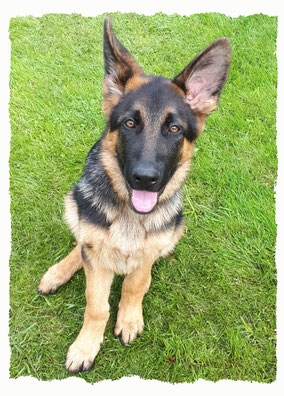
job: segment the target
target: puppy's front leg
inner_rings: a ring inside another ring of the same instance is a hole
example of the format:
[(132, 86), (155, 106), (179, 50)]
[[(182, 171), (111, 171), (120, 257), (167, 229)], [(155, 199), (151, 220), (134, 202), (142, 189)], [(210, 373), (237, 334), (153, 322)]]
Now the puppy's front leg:
[(66, 361), (66, 368), (69, 372), (76, 373), (89, 370), (92, 368), (94, 360), (99, 351), (107, 321), (109, 317), (109, 307), (108, 300), (113, 276), (113, 272), (110, 271), (87, 262), (84, 266), (86, 277), (86, 298), (87, 304), (84, 316), (84, 322), (80, 332), (76, 340), (69, 348)]
[(119, 336), (122, 345), (128, 344), (134, 340), (138, 334), (138, 337), (144, 328), (142, 305), (143, 298), (150, 286), (151, 280), (151, 274), (152, 262), (138, 267), (135, 271), (129, 275), (125, 276), (122, 286), (122, 293), (117, 316), (117, 320), (114, 332), (114, 336)]

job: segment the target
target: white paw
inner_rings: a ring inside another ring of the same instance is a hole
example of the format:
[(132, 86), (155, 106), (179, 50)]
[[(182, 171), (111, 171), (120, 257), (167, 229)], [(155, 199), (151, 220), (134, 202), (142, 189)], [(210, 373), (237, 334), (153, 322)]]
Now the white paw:
[(139, 337), (144, 327), (143, 317), (144, 316), (140, 315), (137, 317), (127, 321), (122, 319), (118, 319), (115, 326), (114, 335), (119, 338), (122, 345), (130, 344), (132, 341), (136, 339), (136, 337)]
[(58, 289), (62, 284), (62, 280), (57, 277), (59, 276), (56, 276), (56, 271), (54, 271), (52, 267), (45, 273), (45, 274), (42, 278), (38, 287), (38, 291), (39, 293), (44, 295), (49, 294), (55, 294)]
[(88, 348), (88, 343), (82, 347), (79, 343), (75, 341), (70, 347), (68, 351), (65, 366), (68, 371), (76, 374), (82, 371), (87, 371), (91, 369), (93, 365), (95, 358), (99, 351), (100, 343), (97, 343), (90, 348)]

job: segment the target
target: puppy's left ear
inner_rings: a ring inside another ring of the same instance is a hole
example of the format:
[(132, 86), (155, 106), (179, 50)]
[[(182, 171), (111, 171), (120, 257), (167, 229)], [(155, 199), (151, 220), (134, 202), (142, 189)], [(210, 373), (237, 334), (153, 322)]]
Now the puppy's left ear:
[(230, 40), (224, 37), (215, 41), (201, 52), (181, 73), (172, 80), (172, 82), (182, 89), (185, 95), (184, 99), (198, 118), (201, 123), (201, 130), (203, 129), (205, 120), (210, 113), (217, 108), (220, 95), (224, 85), (228, 77), (229, 68), (231, 59), (231, 51)]
[(103, 85), (103, 95), (104, 99), (103, 108), (104, 112), (109, 115), (111, 110), (118, 102), (125, 92), (126, 85), (129, 79), (136, 76), (140, 76), (144, 74), (142, 70), (135, 59), (123, 45), (118, 40), (113, 31), (111, 21), (109, 17), (106, 17), (104, 24), (104, 37), (103, 41), (104, 45), (104, 59), (105, 73)]

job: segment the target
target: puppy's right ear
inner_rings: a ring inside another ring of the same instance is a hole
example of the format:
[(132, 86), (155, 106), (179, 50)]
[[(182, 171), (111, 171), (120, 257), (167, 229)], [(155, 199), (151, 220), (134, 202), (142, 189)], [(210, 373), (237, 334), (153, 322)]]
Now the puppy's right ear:
[(139, 66), (135, 59), (123, 45), (117, 39), (113, 31), (111, 21), (109, 17), (106, 17), (104, 24), (104, 36), (103, 40), (104, 52), (104, 59), (105, 73), (103, 85), (103, 95), (104, 99), (103, 106), (103, 110), (108, 117), (111, 111), (111, 110), (118, 102), (121, 97), (124, 93), (125, 87), (128, 80), (136, 75), (140, 75), (144, 74), (142, 69)]
[(184, 100), (190, 107), (197, 117), (202, 128), (204, 127), (206, 117), (214, 110), (217, 108), (220, 95), (228, 76), (231, 58), (231, 51), (230, 40), (226, 36), (215, 41), (201, 52), (181, 73), (172, 80), (185, 94)]

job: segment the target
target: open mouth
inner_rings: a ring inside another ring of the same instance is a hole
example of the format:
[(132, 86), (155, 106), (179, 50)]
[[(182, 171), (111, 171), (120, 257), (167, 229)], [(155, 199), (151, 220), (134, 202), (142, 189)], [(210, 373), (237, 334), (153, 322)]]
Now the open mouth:
[(137, 212), (144, 213), (148, 213), (153, 210), (157, 203), (159, 193), (157, 192), (151, 192), (143, 190), (136, 190), (132, 189), (131, 194), (131, 201), (134, 208)]

